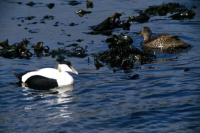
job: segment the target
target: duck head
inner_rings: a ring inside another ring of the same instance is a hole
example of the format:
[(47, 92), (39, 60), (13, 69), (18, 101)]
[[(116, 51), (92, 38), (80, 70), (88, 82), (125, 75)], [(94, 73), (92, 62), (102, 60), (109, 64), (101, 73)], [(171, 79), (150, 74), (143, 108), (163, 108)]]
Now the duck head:
[(78, 75), (78, 74), (77, 70), (73, 67), (72, 66), (70, 62), (67, 64), (62, 64), (64, 63), (58, 64), (58, 71), (61, 72), (70, 72)]
[(151, 38), (152, 32), (150, 28), (148, 27), (143, 27), (142, 31), (140, 33), (143, 37), (144, 38), (144, 42), (146, 42), (150, 40)]

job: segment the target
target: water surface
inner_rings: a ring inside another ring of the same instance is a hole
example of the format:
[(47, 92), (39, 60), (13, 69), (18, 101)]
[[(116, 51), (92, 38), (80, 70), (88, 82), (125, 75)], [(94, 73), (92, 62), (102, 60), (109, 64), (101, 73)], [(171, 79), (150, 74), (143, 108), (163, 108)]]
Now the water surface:
[[(115, 12), (123, 12), (123, 18), (137, 14), (136, 10), (145, 8), (151, 5), (160, 4), (164, 2), (180, 2), (173, 0), (164, 1), (158, 0), (102, 0), (100, 1), (94, 0), (94, 8), (89, 10), (93, 13), (80, 17), (74, 13), (79, 9), (86, 9), (84, 0), (78, 6), (69, 6), (67, 0), (47, 0), (43, 1), (35, 0), (36, 5), (32, 7), (27, 6), (28, 0), (24, 1), (20, 4), (13, 0), (1, 0), (0, 3), (0, 40), (9, 39), (10, 43), (18, 42), (25, 38), (31, 38), (32, 43), (42, 41), (51, 48), (56, 48), (61, 47), (57, 42), (62, 42), (65, 46), (75, 42), (78, 39), (85, 39), (79, 44), (82, 46), (88, 46), (88, 52), (89, 56), (85, 58), (68, 58), (79, 72), (78, 76), (73, 75), (75, 79), (75, 83), (73, 88), (65, 88), (67, 91), (60, 94), (52, 94), (45, 92), (40, 92), (19, 87), (14, 83), (18, 82), (13, 73), (45, 67), (54, 67), (56, 63), (55, 59), (48, 57), (37, 58), (33, 56), (30, 60), (22, 59), (7, 59), (0, 57), (0, 133), (61, 133), (82, 132), (86, 133), (103, 132), (110, 133), (114, 132), (125, 133), (153, 133), (157, 132), (196, 133), (200, 132), (200, 106), (199, 102), (200, 98), (200, 37), (199, 0), (193, 0), (187, 1), (185, 0), (179, 1), (189, 7), (196, 6), (196, 15), (194, 19), (180, 21), (157, 17), (153, 17), (148, 23), (140, 24), (133, 24), (128, 34), (132, 36), (134, 40), (134, 45), (139, 46), (142, 38), (133, 33), (138, 32), (144, 26), (150, 26), (154, 33), (167, 33), (180, 36), (180, 38), (191, 44), (192, 48), (185, 52), (169, 55), (162, 55), (152, 63), (134, 66), (136, 67), (129, 72), (119, 71), (113, 73), (112, 69), (106, 66), (98, 70), (94, 67), (93, 58), (90, 54), (108, 49), (105, 42), (106, 36), (98, 35), (89, 35), (84, 33), (89, 31), (89, 26), (97, 24)], [(47, 20), (45, 24), (39, 23), (45, 15), (54, 15), (54, 20)], [(18, 17), (36, 16), (33, 20), (22, 22)], [(135, 80), (129, 80), (129, 76), (134, 74), (139, 74), (139, 79)], [(48, 9), (45, 5), (51, 2), (55, 3), (54, 9)], [(72, 22), (78, 24), (77, 26), (68, 26)], [(118, 28), (115, 32), (125, 32)], [(59, 22), (59, 26), (54, 26), (55, 22)], [(29, 33), (30, 30), (35, 31), (35, 33)], [(38, 24), (30, 24), (36, 22)]]

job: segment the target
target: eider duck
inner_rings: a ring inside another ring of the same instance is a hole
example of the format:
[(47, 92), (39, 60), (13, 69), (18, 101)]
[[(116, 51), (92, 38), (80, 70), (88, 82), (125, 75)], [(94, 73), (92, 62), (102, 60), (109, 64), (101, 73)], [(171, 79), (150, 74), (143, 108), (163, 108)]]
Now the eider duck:
[(143, 27), (142, 31), (139, 33), (143, 36), (144, 40), (143, 48), (152, 49), (169, 50), (182, 49), (190, 47), (190, 45), (185, 42), (181, 40), (176, 36), (164, 34), (159, 35), (155, 37), (152, 37), (152, 32), (150, 28), (148, 27)]
[(74, 81), (73, 77), (67, 72), (70, 72), (76, 74), (78, 74), (78, 72), (72, 67), (70, 62), (67, 62), (67, 64), (62, 64), (64, 63), (58, 64), (58, 69), (52, 68), (44, 68), (34, 71), (26, 72), (22, 74), (16, 74), (16, 75), (19, 79), (22, 86), (22, 87), (26, 87), (39, 90), (49, 90), (57, 87), (61, 87), (65, 86), (72, 85)]

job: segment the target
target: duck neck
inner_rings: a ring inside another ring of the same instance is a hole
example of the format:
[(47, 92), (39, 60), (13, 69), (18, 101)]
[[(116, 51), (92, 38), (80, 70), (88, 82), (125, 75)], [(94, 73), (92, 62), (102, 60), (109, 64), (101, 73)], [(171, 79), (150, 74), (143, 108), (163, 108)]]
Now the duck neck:
[(59, 72), (62, 72), (61, 68), (60, 68), (58, 64), (57, 69)]
[(151, 38), (151, 34), (149, 33), (147, 34), (146, 34), (142, 37), (144, 37), (144, 42), (148, 42)]

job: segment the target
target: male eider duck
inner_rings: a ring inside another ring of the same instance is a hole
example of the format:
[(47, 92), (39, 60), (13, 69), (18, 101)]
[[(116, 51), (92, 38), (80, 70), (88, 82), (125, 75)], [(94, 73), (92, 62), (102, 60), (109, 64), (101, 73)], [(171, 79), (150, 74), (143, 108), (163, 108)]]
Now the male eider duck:
[(169, 50), (182, 49), (190, 47), (190, 45), (185, 42), (181, 40), (176, 36), (164, 34), (156, 36), (157, 37), (152, 37), (152, 32), (150, 28), (148, 27), (143, 27), (142, 31), (140, 33), (143, 37), (144, 38), (144, 42), (143, 47), (148, 49), (152, 49)]
[(68, 64), (58, 64), (58, 68), (57, 69), (53, 68), (43, 68), (35, 71), (27, 72), (22, 74), (18, 74), (17, 76), (19, 79), (23, 87), (26, 87), (39, 90), (46, 90), (53, 89), (53, 88), (65, 86), (72, 85), (74, 81), (73, 77), (67, 72), (70, 72), (76, 74), (78, 74), (78, 72), (72, 67), (70, 62), (66, 63)]

